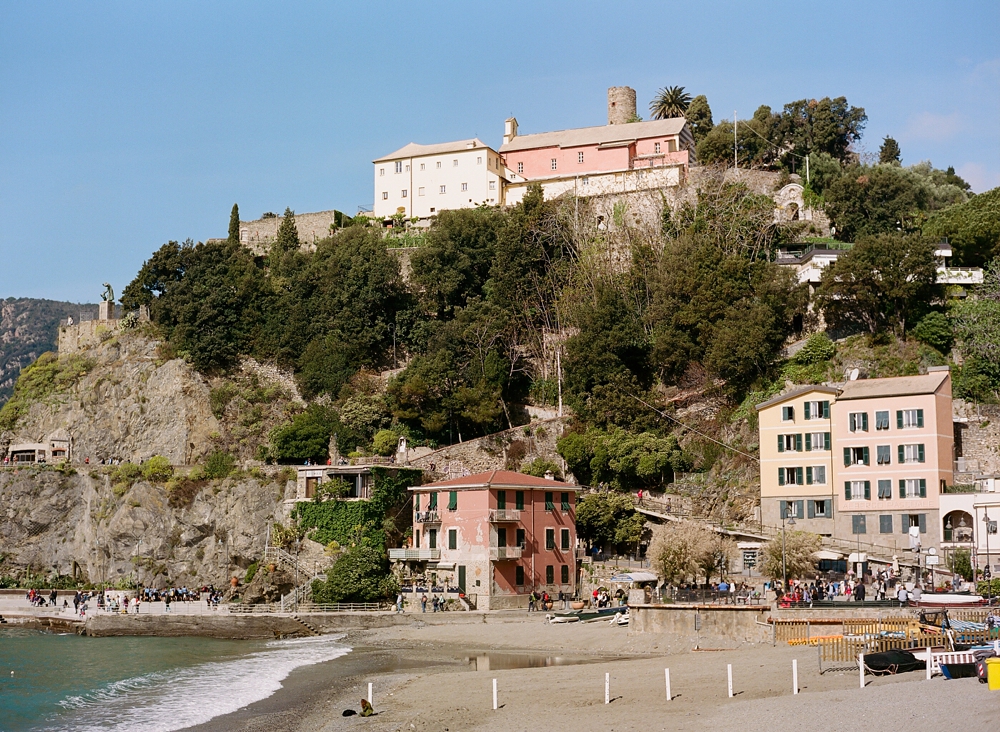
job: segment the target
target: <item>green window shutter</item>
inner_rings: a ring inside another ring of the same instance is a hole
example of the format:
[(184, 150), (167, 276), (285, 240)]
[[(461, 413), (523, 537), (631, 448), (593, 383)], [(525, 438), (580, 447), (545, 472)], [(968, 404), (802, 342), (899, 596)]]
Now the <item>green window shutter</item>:
[(497, 493), (497, 506), (498, 510), (506, 510), (506, 490), (498, 490)]
[(779, 513), (781, 519), (788, 519), (787, 510), (787, 505), (788, 505), (786, 501), (782, 500), (783, 501), (779, 501)]
[(845, 493), (845, 500), (851, 500), (851, 486), (850, 481), (845, 481), (844, 487)]
[(544, 496), (545, 502), (545, 511), (554, 511), (554, 503), (553, 492), (545, 492)]
[(415, 492), (414, 497), (414, 510), (419, 512), (420, 508), (420, 494)]
[(806, 401), (804, 405), (804, 419), (808, 421), (811, 417), (810, 410), (810, 402)]
[(898, 464), (905, 464), (905, 450), (904, 445), (898, 445)]
[(570, 492), (561, 492), (561, 510), (567, 512), (571, 509), (570, 498)]
[(812, 519), (815, 518), (815, 501), (810, 500), (807, 505), (808, 513), (808, 518)]
[(901, 499), (906, 497), (906, 484), (905, 479), (899, 479), (899, 496)]
[(824, 450), (831, 450), (831, 432), (824, 432)]
[(925, 448), (924, 444), (918, 444), (918, 463), (925, 463)]
[(868, 446), (863, 447), (863, 462), (866, 466), (870, 465), (870, 450)]
[(802, 451), (802, 434), (795, 434), (795, 449), (798, 453)]
[(448, 510), (457, 510), (457, 491), (449, 491), (449, 497)]
[(896, 414), (897, 428), (899, 429), (903, 429), (903, 410), (897, 410)]
[(926, 533), (926, 514), (918, 514), (918, 520), (919, 530), (921, 534)]
[(848, 446), (843, 449), (844, 455), (844, 463), (845, 467), (851, 466), (851, 450)]
[(920, 479), (919, 486), (919, 494), (921, 498), (926, 498), (926, 479)]
[(805, 450), (810, 452), (812, 448), (811, 433), (805, 433)]
[(905, 535), (908, 534), (908, 520), (906, 514), (900, 516), (901, 533)]
[(861, 416), (862, 416), (862, 423), (861, 430), (867, 432), (869, 429), (868, 416), (867, 412), (863, 412)]
[(785, 468), (778, 468), (778, 476), (779, 486), (785, 485)]
[(451, 529), (453, 530), (449, 530), (448, 541), (449, 549), (453, 550), (457, 549), (457, 530)]
[(780, 434), (778, 436), (778, 452), (784, 452), (784, 436)]
[(799, 519), (804, 518), (804, 500), (800, 500), (795, 502), (795, 517)]
[(806, 479), (806, 485), (813, 485), (813, 471), (812, 467), (806, 467), (805, 475)]
[(796, 485), (804, 485), (803, 474), (803, 467), (798, 467), (795, 469), (796, 473)]
[(515, 496), (515, 505), (517, 510), (524, 510), (524, 491), (516, 491)]
[(917, 410), (917, 428), (924, 428), (924, 412), (922, 408)]
[(871, 500), (871, 482), (866, 480), (864, 483), (864, 494), (865, 500)]
[(822, 401), (822, 408), (823, 412), (822, 417), (825, 419), (829, 419), (830, 415), (830, 401)]

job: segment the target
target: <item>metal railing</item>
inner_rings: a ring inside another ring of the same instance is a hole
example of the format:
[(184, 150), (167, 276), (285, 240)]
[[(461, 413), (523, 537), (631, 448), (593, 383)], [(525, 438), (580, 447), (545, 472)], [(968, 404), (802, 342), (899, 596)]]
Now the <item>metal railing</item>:
[(519, 522), (521, 511), (516, 509), (489, 509), (489, 521), (494, 523), (503, 522)]
[(441, 523), (440, 514), (438, 510), (434, 509), (435, 510), (419, 511), (415, 513), (415, 522), (420, 523)]
[(494, 546), (490, 548), (490, 559), (495, 561), (517, 559), (521, 558), (522, 554), (522, 548), (519, 546), (496, 547)]
[(438, 561), (440, 558), (440, 549), (407, 549), (399, 548), (397, 549), (389, 549), (389, 559), (400, 561)]
[[(298, 604), (297, 613), (304, 614), (346, 612), (374, 612), (390, 609), (389, 603), (321, 603), (303, 602)], [(268, 603), (264, 604), (229, 604), (229, 613), (241, 615), (280, 614), (290, 614), (290, 610), (282, 610), (280, 603)]]

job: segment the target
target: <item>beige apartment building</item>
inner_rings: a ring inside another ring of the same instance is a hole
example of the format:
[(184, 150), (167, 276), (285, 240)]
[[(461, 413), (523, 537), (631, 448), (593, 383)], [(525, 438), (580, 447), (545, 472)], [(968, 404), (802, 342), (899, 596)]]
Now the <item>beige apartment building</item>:
[(797, 388), (757, 405), (760, 441), (761, 521), (770, 526), (779, 526), (783, 518), (794, 517), (796, 529), (832, 536), (834, 529), (834, 472), (831, 407), (838, 392), (834, 387), (811, 385)]

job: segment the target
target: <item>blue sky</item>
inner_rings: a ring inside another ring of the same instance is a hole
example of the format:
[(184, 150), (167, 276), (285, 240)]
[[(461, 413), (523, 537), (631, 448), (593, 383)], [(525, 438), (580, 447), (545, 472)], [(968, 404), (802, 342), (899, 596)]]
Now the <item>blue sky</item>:
[(289, 207), (301, 212), (338, 208), (349, 213), (372, 203), (372, 159), (412, 141), (428, 143), (475, 136), (499, 146), (505, 116), (515, 114), (524, 133), (605, 123), (607, 86), (628, 85), (637, 89), (641, 114), (658, 87), (677, 84), (707, 96), (716, 117), (750, 116), (760, 103), (777, 108), (796, 99), (844, 95), (870, 116), (862, 146), (874, 152), (885, 134), (896, 136), (907, 164), (930, 158), (938, 168), (953, 165), (980, 191), (1000, 185), (1000, 2), (929, 2), (602, 2), (327, 3), (180, 2), (62, 3), (1, 1), (0, 27), (0, 295), (96, 301), (106, 280), (120, 292), (151, 253), (165, 241), (225, 236), (231, 205), (238, 202), (244, 220)]

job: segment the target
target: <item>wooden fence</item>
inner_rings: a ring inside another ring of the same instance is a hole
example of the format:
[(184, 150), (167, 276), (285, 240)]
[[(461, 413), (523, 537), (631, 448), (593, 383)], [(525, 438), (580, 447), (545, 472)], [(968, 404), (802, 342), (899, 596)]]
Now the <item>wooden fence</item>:
[(919, 632), (905, 637), (881, 636), (850, 636), (823, 638), (817, 644), (817, 651), (820, 674), (829, 671), (858, 669), (858, 655), (883, 652), (891, 650), (919, 650), (929, 648), (948, 648), (947, 637), (941, 634)]

